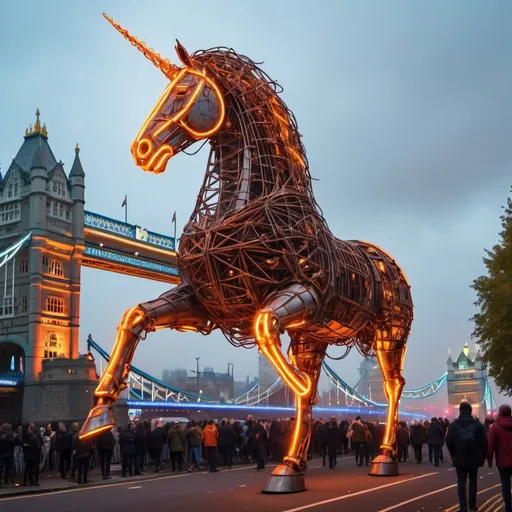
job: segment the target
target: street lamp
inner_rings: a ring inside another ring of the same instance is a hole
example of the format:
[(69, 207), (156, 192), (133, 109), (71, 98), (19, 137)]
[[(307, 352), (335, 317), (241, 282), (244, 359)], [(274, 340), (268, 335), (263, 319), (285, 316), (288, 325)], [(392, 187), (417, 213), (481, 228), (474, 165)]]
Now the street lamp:
[(196, 357), (196, 374), (197, 384), (197, 388), (199, 388), (199, 363), (200, 357)]

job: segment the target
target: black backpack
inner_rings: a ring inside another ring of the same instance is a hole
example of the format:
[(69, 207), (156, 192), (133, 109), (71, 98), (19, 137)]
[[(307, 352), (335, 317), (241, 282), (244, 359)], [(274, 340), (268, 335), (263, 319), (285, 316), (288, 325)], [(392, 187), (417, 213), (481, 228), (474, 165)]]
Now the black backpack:
[(456, 447), (456, 453), (460, 454), (464, 454), (464, 458), (477, 461), (479, 462), (482, 456), (480, 447), (476, 435), (477, 423), (475, 422), (464, 428), (461, 428), (458, 434), (455, 447)]

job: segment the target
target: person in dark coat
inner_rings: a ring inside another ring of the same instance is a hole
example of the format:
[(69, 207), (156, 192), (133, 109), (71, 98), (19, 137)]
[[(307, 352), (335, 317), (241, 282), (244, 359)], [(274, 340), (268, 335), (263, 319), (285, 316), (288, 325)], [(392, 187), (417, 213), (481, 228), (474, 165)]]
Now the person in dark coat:
[[(200, 456), (201, 444), (201, 439), (202, 431), (200, 426), (196, 424), (195, 420), (191, 420), (189, 428), (186, 434), (187, 441), (189, 450), (189, 458), (190, 466), (188, 471), (192, 471), (192, 464), (194, 464), (194, 469), (197, 471), (201, 470), (201, 460)], [(235, 430), (235, 424), (234, 427)]]
[(221, 462), (222, 466), (230, 468), (232, 467), (233, 454), (235, 450), (236, 444), (236, 435), (232, 425), (231, 425), (227, 419), (223, 419), (221, 425), (219, 429), (219, 434), (218, 447), (221, 458)]
[(135, 425), (132, 423), (130, 423), (127, 428), (120, 433), (119, 440), (120, 445), (121, 449), (122, 463), (122, 477), (127, 477), (127, 471), (130, 477), (133, 475), (134, 464), (136, 451), (135, 448)]
[(72, 447), (72, 436), (70, 432), (68, 432), (64, 423), (60, 422), (58, 425), (58, 430), (55, 437), (54, 449), (58, 452), (59, 458), (59, 472), (62, 479), (66, 479), (66, 473), (70, 470)]
[(426, 438), (426, 434), (422, 424), (418, 422), (411, 425), (410, 432), (410, 442), (413, 447), (415, 459), (417, 464), (421, 464), (422, 460), (422, 447), (425, 442)]
[(337, 450), (339, 445), (340, 437), (340, 432), (335, 418), (332, 418), (326, 430), (326, 443), (328, 454), (329, 469), (334, 469), (337, 463)]
[(396, 431), (396, 441), (398, 450), (397, 451), (397, 456), (398, 462), (407, 462), (408, 456), (408, 447), (410, 443), (410, 433), (406, 427), (404, 422), (400, 422)]
[(186, 436), (184, 431), (179, 422), (175, 422), (171, 427), (168, 432), (168, 436), (169, 446), (172, 464), (172, 471), (174, 472), (176, 469), (176, 462), (178, 466), (178, 471), (182, 471), (183, 458), (186, 448)]
[(444, 442), (444, 433), (443, 429), (439, 424), (437, 418), (432, 418), (429, 426), (427, 430), (427, 441), (429, 448), (429, 460), (430, 462), (434, 461), (435, 467), (439, 466), (440, 457), (440, 453), (442, 449)]
[(512, 512), (511, 486), (512, 468), (512, 411), (510, 405), (502, 405), (499, 409), (498, 417), (492, 424), (489, 429), (487, 457), (489, 467), (492, 467), (492, 462), (495, 455), (496, 459), (496, 465), (499, 471), (501, 480), (503, 500), (505, 505), (505, 512)]
[(78, 484), (84, 484), (88, 483), (87, 477), (89, 466), (91, 452), (93, 451), (93, 447), (92, 440), (88, 439), (83, 439), (77, 438), (74, 456), (77, 464), (77, 470)]
[(383, 442), (385, 431), (385, 424), (381, 423), (377, 423), (373, 429), (371, 445), (372, 443), (372, 449), (374, 450), (374, 454), (379, 455), (380, 448)]
[(40, 458), (40, 445), (37, 437), (30, 426), (29, 427), (23, 437), (23, 453), (25, 465), (23, 480), (23, 486), (27, 486), (27, 479), (30, 486), (39, 486), (38, 479), (38, 470), (36, 473), (36, 465), (38, 469)]
[(77, 443), (78, 442), (79, 426), (77, 422), (71, 424), (70, 428), (71, 440), (71, 479), (74, 479), (78, 466), (78, 462), (75, 456)]
[(325, 423), (321, 418), (318, 427), (317, 425), (316, 434), (316, 440), (319, 447), (320, 453), (322, 457), (323, 466), (326, 467), (327, 447), (327, 433), (329, 425)]
[(359, 467), (363, 465), (363, 459), (365, 452), (365, 445), (368, 441), (366, 434), (367, 429), (366, 425), (362, 422), (361, 417), (358, 415), (354, 421), (350, 425), (347, 435), (350, 439), (354, 448), (355, 454), (356, 463)]
[(277, 462), (281, 461), (280, 438), (280, 432), (279, 423), (277, 419), (273, 419), (269, 431), (269, 437), (271, 456), (273, 462)]
[(477, 485), (478, 471), (479, 467), (483, 466), (487, 452), (487, 437), (484, 426), (472, 417), (472, 408), (470, 404), (466, 402), (462, 402), (459, 407), (460, 414), (458, 419), (451, 423), (448, 429), (446, 440), (446, 444), (452, 459), (453, 465), (456, 469), (457, 477), (457, 489), (460, 511), (465, 512), (468, 510), (468, 502), (466, 492), (466, 482), (469, 477), (469, 511), (477, 510), (476, 502), (477, 494)]
[(256, 466), (257, 471), (264, 470), (265, 468), (265, 463), (266, 455), (268, 444), (268, 435), (266, 430), (261, 421), (259, 419), (252, 429), (252, 444), (255, 455), (256, 455), (257, 467)]
[(136, 452), (135, 459), (135, 475), (144, 474), (146, 454), (147, 452), (148, 424), (142, 421), (137, 424), (135, 434), (135, 448)]
[(116, 441), (112, 430), (108, 430), (101, 435), (97, 441), (96, 446), (99, 453), (101, 471), (103, 480), (111, 479), (110, 473), (113, 449), (114, 449)]
[(0, 487), (1, 485), (3, 475), (5, 471), (5, 477), (4, 482), (9, 480), (8, 479), (11, 461), (15, 443), (13, 434), (12, 429), (12, 425), (5, 423), (0, 428)]
[(166, 433), (160, 422), (154, 421), (153, 425), (148, 437), (148, 451), (151, 458), (155, 464), (154, 472), (156, 473), (161, 471), (161, 455), (163, 447), (167, 441)]

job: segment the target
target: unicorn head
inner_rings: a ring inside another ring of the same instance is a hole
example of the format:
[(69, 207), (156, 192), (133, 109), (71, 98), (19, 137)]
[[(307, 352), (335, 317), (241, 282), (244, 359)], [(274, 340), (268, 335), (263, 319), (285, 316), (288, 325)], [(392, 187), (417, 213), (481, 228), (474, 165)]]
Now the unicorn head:
[(149, 48), (146, 44), (130, 34), (116, 22), (104, 14), (105, 18), (133, 45), (141, 51), (155, 66), (159, 68), (170, 81), (160, 98), (142, 126), (131, 146), (132, 155), (137, 166), (148, 172), (161, 173), (165, 171), (167, 163), (170, 158), (198, 140), (209, 138), (219, 132), (225, 120), (225, 105), (223, 96), (219, 88), (203, 69), (196, 65), (193, 58), (178, 41), (175, 48), (182, 66), (178, 67)]

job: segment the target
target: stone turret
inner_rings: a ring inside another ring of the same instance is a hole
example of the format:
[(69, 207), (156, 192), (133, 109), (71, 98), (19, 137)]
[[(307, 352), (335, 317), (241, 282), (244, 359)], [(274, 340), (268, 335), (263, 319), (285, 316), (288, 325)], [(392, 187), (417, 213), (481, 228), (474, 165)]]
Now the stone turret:
[(30, 170), (30, 206), (29, 229), (34, 230), (41, 229), (45, 229), (46, 225), (46, 204), (48, 172), (47, 165), (44, 156), (41, 143), (37, 148)]
[(71, 187), (71, 198), (73, 202), (72, 214), (73, 220), (73, 236), (80, 240), (84, 241), (84, 233), (83, 229), (84, 223), (85, 187), (85, 176), (79, 155), (80, 149), (77, 142), (75, 149), (75, 157), (69, 176)]

